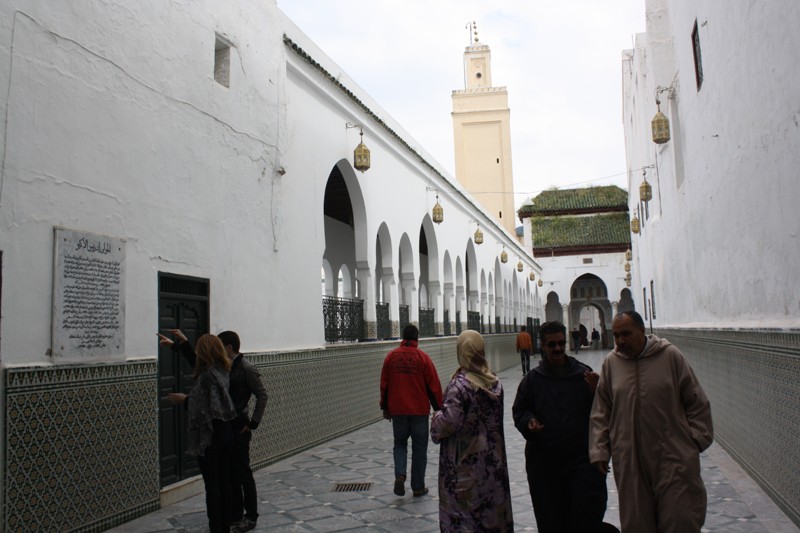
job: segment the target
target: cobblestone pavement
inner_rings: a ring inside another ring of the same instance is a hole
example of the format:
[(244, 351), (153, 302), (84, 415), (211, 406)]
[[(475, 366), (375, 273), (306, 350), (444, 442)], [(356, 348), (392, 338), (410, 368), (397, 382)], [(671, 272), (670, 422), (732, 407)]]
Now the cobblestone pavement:
[[(262, 469), (256, 473), (261, 515), (255, 532), (388, 532), (421, 533), (438, 531), (438, 497), (437, 488), (438, 448), (429, 443), (426, 481), (431, 493), (415, 499), (408, 486), (405, 498), (393, 495), (392, 430), (389, 422), (381, 421)], [(701, 456), (703, 474), (708, 494), (708, 509), (704, 531), (715, 531), (751, 533), (800, 531), (777, 507), (721, 447), (715, 444)], [(511, 408), (522, 370), (516, 367), (499, 373), (505, 392), (505, 426), (515, 531), (537, 531), (529, 495), (524, 465), (524, 440), (512, 425)], [(207, 531), (204, 498), (201, 494), (110, 530), (116, 533), (201, 533)], [(609, 498), (605, 520), (619, 526), (617, 493), (613, 478), (608, 476)], [(353, 492), (332, 492), (335, 483), (372, 482), (368, 490)], [(598, 370), (605, 352), (583, 350), (578, 355), (579, 359)]]

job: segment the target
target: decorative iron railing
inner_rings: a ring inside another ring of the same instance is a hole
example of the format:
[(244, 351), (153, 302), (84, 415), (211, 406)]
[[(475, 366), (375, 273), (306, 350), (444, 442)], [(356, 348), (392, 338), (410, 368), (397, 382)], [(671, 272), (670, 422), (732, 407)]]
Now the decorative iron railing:
[(460, 311), (456, 311), (456, 335), (460, 335), (462, 331), (461, 317), (461, 313)]
[(389, 307), (389, 303), (376, 303), (376, 324), (377, 330), (376, 334), (378, 339), (388, 339), (392, 337)]
[(364, 330), (363, 307), (363, 300), (327, 296), (323, 296), (323, 314), (326, 342), (357, 341), (363, 338)]
[(480, 332), (481, 330), (481, 317), (479, 312), (475, 311), (467, 311), (467, 328)]
[(402, 333), (405, 327), (410, 323), (409, 314), (409, 305), (399, 305), (399, 327), (401, 336), (402, 338)]
[(419, 327), (420, 337), (431, 337), (435, 336), (435, 308), (425, 308), (419, 307)]
[(445, 336), (449, 336), (452, 334), (451, 331), (451, 326), (450, 322), (449, 309), (448, 311), (447, 309), (443, 311), (443, 332)]

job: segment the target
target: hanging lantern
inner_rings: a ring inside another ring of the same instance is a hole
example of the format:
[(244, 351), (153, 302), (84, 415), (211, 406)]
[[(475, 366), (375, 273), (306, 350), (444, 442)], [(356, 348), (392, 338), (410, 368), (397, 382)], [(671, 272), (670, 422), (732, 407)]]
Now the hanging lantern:
[(629, 271), (625, 276), (625, 280), (628, 282), (630, 282), (632, 278), (632, 277)]
[(640, 200), (644, 202), (649, 202), (652, 198), (652, 188), (645, 178), (641, 185), (639, 189), (640, 195)]
[(531, 271), (529, 275), (530, 282), (535, 280), (535, 275), (533, 271)]
[(517, 265), (517, 270), (518, 272), (522, 272), (524, 268), (524, 266), (522, 262), (520, 260)]
[(438, 193), (436, 197), (437, 201), (432, 211), (432, 218), (434, 223), (439, 224), (443, 221), (443, 209), (441, 205), (438, 200)]
[(670, 140), (669, 121), (667, 117), (660, 111), (660, 102), (657, 98), (656, 102), (657, 104), (657, 112), (651, 122), (652, 134), (652, 139), (655, 144), (662, 144), (667, 142)]
[(370, 152), (368, 148), (364, 145), (363, 140), (363, 131), (360, 131), (361, 141), (358, 145), (354, 151), (354, 167), (358, 170), (362, 172), (367, 171), (370, 167)]
[(500, 256), (500, 262), (504, 264), (508, 262), (508, 255), (505, 250), (503, 250)]
[(632, 233), (637, 234), (639, 234), (640, 230), (640, 222), (638, 218), (638, 215), (635, 214), (630, 223)]
[(483, 243), (483, 234), (480, 229), (479, 226), (474, 234), (474, 244), (479, 245)]
[(538, 286), (541, 287), (543, 286), (543, 282), (541, 278), (538, 281)]
[(629, 287), (631, 286), (631, 282), (630, 280), (626, 280), (626, 286)]
[(629, 249), (626, 252), (626, 259), (627, 261), (631, 261), (632, 259), (632, 252), (629, 247)]
[(631, 267), (630, 263), (626, 262), (624, 266), (624, 268), (626, 272), (630, 272), (631, 268)]

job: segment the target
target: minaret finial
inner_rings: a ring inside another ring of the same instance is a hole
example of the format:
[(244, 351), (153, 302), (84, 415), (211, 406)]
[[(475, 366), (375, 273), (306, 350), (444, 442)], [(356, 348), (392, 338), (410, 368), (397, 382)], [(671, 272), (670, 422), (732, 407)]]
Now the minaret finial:
[(471, 21), (473, 22), (468, 22), (465, 28), (469, 29), (469, 45), (477, 44), (479, 40), (478, 36), (477, 25), (476, 21)]

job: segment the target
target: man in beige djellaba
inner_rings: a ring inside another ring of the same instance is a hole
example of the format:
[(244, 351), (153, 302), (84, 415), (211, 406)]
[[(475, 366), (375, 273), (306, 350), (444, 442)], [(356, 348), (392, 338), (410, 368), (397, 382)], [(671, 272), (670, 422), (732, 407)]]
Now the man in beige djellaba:
[(618, 492), (622, 533), (699, 533), (705, 520), (707, 497), (701, 476), (699, 454), (713, 442), (713, 431), (710, 404), (701, 386), (680, 350), (665, 339), (646, 334), (642, 317), (634, 311), (627, 311), (617, 315), (611, 324), (616, 347), (604, 360), (590, 418), (589, 453), (591, 462), (604, 474), (608, 472), (608, 460), (612, 461)]

